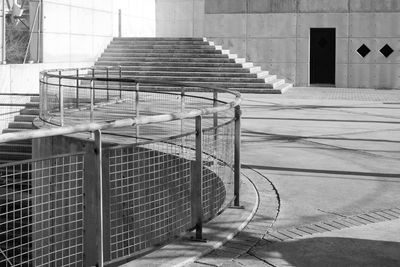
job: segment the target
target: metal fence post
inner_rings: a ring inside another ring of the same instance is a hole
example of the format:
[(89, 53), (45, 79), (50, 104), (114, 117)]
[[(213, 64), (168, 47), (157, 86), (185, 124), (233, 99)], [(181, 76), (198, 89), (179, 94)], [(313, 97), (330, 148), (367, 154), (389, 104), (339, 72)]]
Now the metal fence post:
[(202, 116), (197, 116), (195, 120), (196, 133), (195, 142), (196, 152), (195, 150), (196, 158), (194, 165), (194, 172), (192, 178), (192, 193), (191, 191), (192, 199), (192, 214), (195, 216), (193, 217), (195, 224), (195, 228), (196, 232), (195, 237), (196, 240), (202, 240), (202, 222), (203, 216), (202, 193), (203, 167), (202, 154)]
[(94, 113), (93, 115), (94, 109), (94, 82), (92, 79), (90, 82), (90, 120), (91, 124), (93, 121)]
[(63, 72), (59, 71), (59, 84), (58, 82), (59, 90), (59, 103), (60, 121), (60, 126), (64, 126), (64, 98), (63, 94), (62, 79), (61, 77), (62, 73)]
[(90, 80), (94, 83), (91, 85), (91, 89), (93, 89), (93, 102), (95, 102), (95, 92), (94, 88), (95, 84), (94, 85), (95, 71), (95, 67), (92, 67), (92, 80)]
[[(185, 109), (185, 91), (183, 86), (181, 89), (181, 110), (179, 110), (183, 113)], [(184, 119), (181, 119), (181, 134), (183, 134), (184, 128)], [(182, 143), (182, 149), (183, 147), (183, 142)], [(182, 140), (183, 141), (183, 137)]]
[[(136, 117), (137, 119), (140, 115), (139, 104), (139, 84), (137, 81), (136, 85), (135, 94), (135, 99), (136, 113)], [(139, 131), (139, 124), (136, 124), (136, 140), (138, 140), (140, 134)]]
[(106, 84), (107, 92), (106, 90), (107, 96), (107, 101), (109, 101), (109, 68), (107, 65), (106, 70), (106, 79), (107, 79)]
[(94, 132), (95, 144), (95, 169), (97, 170), (98, 188), (97, 187), (98, 193), (98, 217), (97, 238), (96, 242), (97, 246), (97, 267), (104, 267), (104, 260), (103, 249), (104, 245), (103, 234), (103, 189), (102, 166), (102, 147), (101, 132), (102, 131), (98, 130)]
[(235, 109), (235, 128), (234, 133), (235, 131), (234, 150), (234, 195), (235, 197), (234, 202), (234, 206), (239, 208), (240, 204), (240, 182), (241, 166), (240, 157), (241, 135), (241, 111), (240, 106), (236, 106)]
[(76, 107), (78, 110), (79, 106), (79, 69), (77, 69), (76, 72)]
[(119, 81), (120, 79), (119, 83), (119, 87), (120, 99), (122, 99), (122, 80), (121, 82), (122, 76), (122, 67), (123, 66), (119, 65)]

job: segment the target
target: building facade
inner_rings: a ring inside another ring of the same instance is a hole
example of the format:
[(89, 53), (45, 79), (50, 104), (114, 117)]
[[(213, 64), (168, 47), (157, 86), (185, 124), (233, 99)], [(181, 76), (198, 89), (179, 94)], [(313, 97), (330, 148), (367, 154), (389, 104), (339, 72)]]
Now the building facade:
[(369, 88), (400, 88), (400, 0), (240, 0), (156, 0), (156, 32), (158, 36), (204, 36), (265, 69), (279, 74), (298, 86), (307, 86), (315, 84), (340, 87)]

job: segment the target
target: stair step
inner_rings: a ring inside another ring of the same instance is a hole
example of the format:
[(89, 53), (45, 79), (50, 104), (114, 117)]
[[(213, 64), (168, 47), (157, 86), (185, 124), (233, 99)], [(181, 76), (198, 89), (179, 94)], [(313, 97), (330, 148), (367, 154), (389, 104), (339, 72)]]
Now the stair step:
[(155, 62), (159, 63), (168, 62), (173, 62), (177, 63), (188, 62), (211, 63), (235, 63), (239, 62), (235, 59), (231, 59), (227, 57), (223, 58), (213, 58), (209, 57), (193, 58), (172, 58), (150, 57), (119, 57), (107, 56), (103, 56), (98, 60), (101, 61), (110, 61), (127, 62), (125, 61), (132, 62), (141, 62), (139, 63), (148, 62)]
[(30, 153), (20, 152), (9, 151), (5, 152), (0, 152), (0, 160), (10, 160), (17, 161), (30, 159), (32, 158), (32, 154)]
[(32, 124), (32, 122), (24, 122), (19, 121), (15, 122), (10, 122), (8, 127), (10, 128), (25, 129), (32, 129), (34, 128)]
[(25, 105), (26, 108), (39, 108), (40, 104), (39, 102), (34, 102), (30, 101), (32, 102), (27, 102)]
[(2, 132), (3, 133), (9, 133), (18, 132), (27, 131), (28, 129), (12, 128), (5, 128), (7, 129), (3, 129)]
[[(144, 66), (144, 67), (148, 66), (175, 67), (195, 67), (193, 68), (202, 67), (210, 67), (219, 68), (217, 67), (226, 68), (242, 68), (244, 64), (232, 62), (223, 62), (225, 63), (217, 62), (167, 62), (169, 63), (163, 62), (130, 62), (128, 61), (122, 62), (106, 60), (101, 60), (96, 63), (96, 65), (98, 65), (102, 63), (103, 65), (114, 66), (123, 66), (125, 69), (125, 66)], [(251, 63), (247, 64), (250, 68)]]
[(145, 53), (123, 52), (106, 52), (102, 53), (102, 58), (140, 58), (144, 57), (149, 58), (180, 58), (178, 59), (185, 58), (208, 58), (214, 58), (212, 59), (219, 58), (228, 58), (230, 57), (226, 54), (216, 53), (211, 54), (211, 53), (204, 54), (198, 53)]
[[(258, 72), (259, 67), (242, 68), (242, 64), (232, 63), (225, 63), (221, 64), (215, 63), (189, 63), (185, 62), (181, 63), (170, 63), (166, 64), (154, 63), (142, 63), (128, 62), (123, 63), (119, 62), (115, 62), (99, 61), (101, 62), (96, 62), (95, 66), (102, 67), (118, 67), (120, 64), (122, 71), (136, 71), (140, 70), (147, 71), (159, 71), (192, 72), (232, 72), (243, 73)], [(111, 73), (117, 71), (116, 69), (112, 69)]]
[(14, 121), (23, 122), (33, 122), (36, 117), (37, 119), (37, 116), (35, 115), (18, 115), (14, 117)]
[(279, 86), (284, 84), (285, 82), (285, 80), (283, 79), (276, 79), (274, 80), (269, 82), (269, 83), (272, 87), (273, 89), (277, 89)]
[(213, 47), (209, 47), (209, 46), (202, 48), (179, 48), (181, 49), (173, 48), (169, 49), (165, 48), (157, 48), (153, 47), (145, 48), (130, 48), (112, 47), (113, 46), (106, 48), (104, 52), (106, 53), (110, 52), (111, 53), (133, 53), (144, 54), (148, 53), (167, 54), (179, 54), (183, 53), (183, 54), (187, 53), (204, 54), (222, 54), (222, 50), (217, 50)]
[[(265, 83), (266, 80), (271, 81), (277, 78), (272, 74), (269, 78), (264, 78), (242, 77), (223, 77), (225, 76), (218, 77), (214, 77), (194, 76), (196, 77), (190, 76), (152, 76), (151, 79), (154, 83), (157, 83), (157, 81), (166, 81), (189, 82), (208, 82), (231, 83)], [(124, 76), (124, 78), (139, 79), (150, 79), (147, 75), (140, 76), (136, 75), (134, 76)], [(108, 83), (101, 81), (96, 82), (96, 86)], [(98, 75), (97, 77), (101, 78), (106, 76), (102, 75)], [(112, 75), (108, 77), (112, 77), (117, 78), (117, 76)]]
[(40, 102), (40, 96), (39, 95), (37, 96), (31, 96), (30, 99), (31, 102)]
[(39, 109), (24, 109), (20, 111), (20, 114), (23, 115), (39, 115), (40, 112)]
[(7, 142), (8, 143), (1, 143), (0, 146), (0, 153), (6, 151), (11, 151), (27, 153), (31, 154), (32, 152), (32, 148), (31, 144), (23, 144)]
[(107, 48), (124, 49), (167, 49), (171, 50), (190, 49), (188, 50), (197, 49), (205, 49), (216, 50), (216, 46), (211, 46), (205, 43), (193, 45), (183, 44), (160, 44), (158, 43), (154, 44), (132, 43), (116, 43), (112, 42)]
[(130, 41), (128, 42), (136, 41), (134, 42), (143, 41), (153, 41), (157, 42), (162, 41), (171, 41), (175, 42), (180, 41), (199, 41), (204, 42), (205, 40), (204, 38), (200, 37), (115, 37), (114, 36), (113, 41)]
[[(162, 71), (147, 71), (143, 70), (141, 71), (122, 71), (122, 77), (149, 76), (165, 76), (188, 77), (201, 77), (205, 78), (210, 77), (218, 78), (216, 77), (236, 78), (263, 78), (269, 75), (261, 75), (258, 77), (258, 73), (251, 73), (229, 72), (183, 72), (166, 71), (168, 70)], [(96, 77), (107, 77), (104, 71), (96, 71)], [(118, 78), (120, 76), (110, 72), (108, 77), (114, 78)]]
[[(209, 45), (203, 41), (181, 40), (176, 41), (170, 40), (162, 40), (158, 41), (152, 40), (139, 40), (134, 42), (136, 43), (134, 44), (149, 45), (185, 45), (189, 46), (196, 45), (205, 45), (203, 44)], [(114, 40), (113, 39), (112, 44), (120, 44), (118, 45), (125, 44), (129, 44), (130, 42), (131, 41), (123, 40)]]
[(279, 90), (282, 93), (284, 93), (288, 91), (289, 89), (293, 87), (293, 84), (289, 83), (285, 83), (280, 85), (275, 89)]

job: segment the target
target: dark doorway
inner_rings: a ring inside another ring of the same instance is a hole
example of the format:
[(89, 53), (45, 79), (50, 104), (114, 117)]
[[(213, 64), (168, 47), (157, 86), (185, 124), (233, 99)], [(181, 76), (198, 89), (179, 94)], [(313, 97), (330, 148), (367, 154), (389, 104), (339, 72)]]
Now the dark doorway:
[(310, 31), (310, 84), (328, 84), (335, 85), (335, 67), (336, 37), (335, 28), (311, 28)]

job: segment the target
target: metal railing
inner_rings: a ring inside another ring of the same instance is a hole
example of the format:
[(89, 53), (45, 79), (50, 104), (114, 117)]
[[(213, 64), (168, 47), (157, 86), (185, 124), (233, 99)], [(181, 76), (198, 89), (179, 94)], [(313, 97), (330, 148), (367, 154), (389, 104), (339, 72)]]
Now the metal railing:
[(82, 266), (96, 265), (100, 266), (121, 263), (133, 258), (189, 230), (195, 229), (195, 238), (202, 240), (202, 223), (211, 219), (229, 205), (239, 206), (240, 148), (240, 95), (226, 90), (183, 83), (154, 82), (150, 80), (140, 80), (128, 77), (121, 67), (113, 68), (104, 68), (53, 70), (42, 72), (40, 79), (40, 118), (35, 125), (43, 129), (0, 135), (0, 142), (33, 139), (35, 158), (24, 162), (25, 168), (20, 168), (20, 162), (0, 166), (2, 172), (0, 187), (0, 235), (6, 237), (0, 243), (0, 264), (12, 266), (39, 266), (48, 264)]

